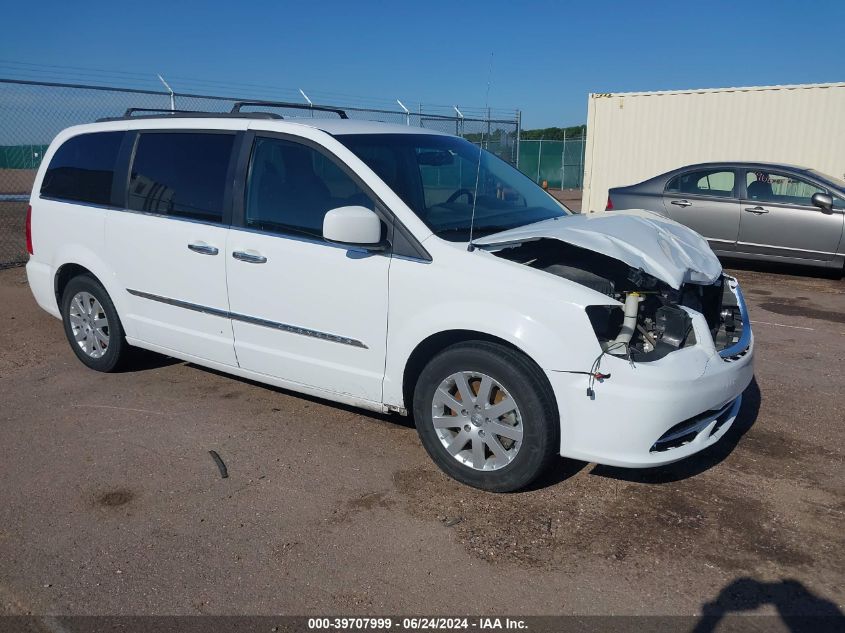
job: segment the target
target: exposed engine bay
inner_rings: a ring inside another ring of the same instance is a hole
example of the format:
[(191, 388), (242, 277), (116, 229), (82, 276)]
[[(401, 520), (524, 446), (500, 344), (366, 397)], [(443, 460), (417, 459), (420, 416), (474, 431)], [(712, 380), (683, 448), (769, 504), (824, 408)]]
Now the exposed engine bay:
[(646, 362), (659, 359), (674, 351), (696, 343), (691, 317), (685, 308), (701, 313), (705, 317), (717, 350), (726, 349), (741, 338), (743, 325), (737, 299), (722, 275), (711, 285), (686, 283), (678, 290), (644, 271), (608, 256), (553, 239), (540, 239), (509, 246), (495, 252), (497, 256), (559, 276), (609, 296), (623, 305), (588, 305), (587, 313), (604, 352), (639, 362)]

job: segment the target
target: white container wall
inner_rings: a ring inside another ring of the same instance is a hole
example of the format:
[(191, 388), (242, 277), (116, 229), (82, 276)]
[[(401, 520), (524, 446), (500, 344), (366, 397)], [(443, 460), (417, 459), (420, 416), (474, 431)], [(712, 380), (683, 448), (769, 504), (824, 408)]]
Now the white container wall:
[(708, 161), (770, 161), (810, 167), (839, 178), (845, 178), (845, 83), (636, 93), (590, 94), (588, 104), (587, 142), (582, 203), (583, 213), (604, 210), (609, 188), (634, 184), (680, 166)]

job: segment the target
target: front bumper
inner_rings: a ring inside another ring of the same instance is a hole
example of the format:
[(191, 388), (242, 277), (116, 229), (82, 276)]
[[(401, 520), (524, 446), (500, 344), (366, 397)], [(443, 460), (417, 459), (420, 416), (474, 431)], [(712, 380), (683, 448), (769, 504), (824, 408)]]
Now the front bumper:
[(561, 455), (585, 461), (623, 467), (650, 467), (671, 463), (689, 456), (717, 442), (728, 430), (735, 420), (741, 406), (741, 395), (753, 378), (753, 335), (741, 291), (734, 282), (731, 287), (737, 297), (743, 319), (744, 335), (738, 342), (722, 353), (716, 350), (703, 314), (690, 312), (698, 343), (672, 353), (659, 360), (646, 363), (630, 363), (625, 359), (607, 355), (602, 358), (601, 372), (611, 374), (611, 378), (595, 385), (593, 398), (587, 395), (587, 378), (582, 375), (553, 371), (546, 372), (555, 393), (561, 417)]

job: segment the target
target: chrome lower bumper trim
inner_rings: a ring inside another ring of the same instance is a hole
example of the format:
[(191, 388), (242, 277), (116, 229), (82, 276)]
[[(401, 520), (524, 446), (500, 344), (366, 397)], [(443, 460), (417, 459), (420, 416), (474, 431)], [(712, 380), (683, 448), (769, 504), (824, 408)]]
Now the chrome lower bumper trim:
[(736, 297), (743, 325), (743, 330), (739, 340), (730, 346), (724, 349), (719, 351), (719, 355), (726, 361), (735, 360), (735, 358), (743, 356), (747, 351), (750, 345), (751, 339), (751, 326), (750, 319), (744, 297), (738, 282), (735, 278), (726, 275), (725, 279), (729, 285), (729, 287)]

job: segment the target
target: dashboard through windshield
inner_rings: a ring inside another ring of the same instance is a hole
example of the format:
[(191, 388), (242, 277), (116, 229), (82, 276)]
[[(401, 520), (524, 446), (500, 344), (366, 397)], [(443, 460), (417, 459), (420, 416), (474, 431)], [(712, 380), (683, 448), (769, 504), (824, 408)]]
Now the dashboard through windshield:
[(374, 171), (418, 216), (438, 236), (451, 241), (468, 241), (474, 207), (473, 237), (478, 237), (567, 214), (568, 210), (529, 178), (501, 159), (462, 138), (427, 134), (367, 134), (363, 135), (340, 135), (336, 137)]

